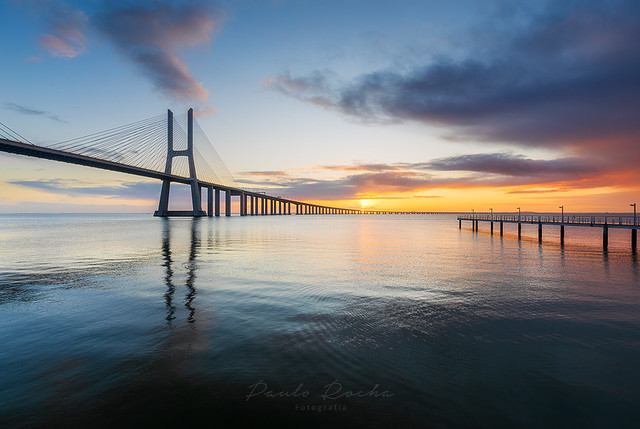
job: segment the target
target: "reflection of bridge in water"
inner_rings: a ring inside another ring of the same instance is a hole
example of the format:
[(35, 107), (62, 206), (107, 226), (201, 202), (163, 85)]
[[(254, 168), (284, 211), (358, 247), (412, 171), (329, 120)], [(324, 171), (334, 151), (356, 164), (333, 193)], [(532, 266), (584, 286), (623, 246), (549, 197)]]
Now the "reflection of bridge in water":
[[(187, 276), (184, 284), (187, 289), (187, 293), (184, 301), (184, 305), (188, 312), (187, 321), (192, 324), (195, 320), (195, 308), (192, 303), (196, 296), (195, 282), (196, 276), (196, 261), (198, 249), (200, 244), (198, 224), (194, 218), (191, 225), (190, 239), (188, 257), (186, 266), (187, 270)], [(174, 304), (174, 296), (176, 289), (174, 282), (174, 273), (173, 266), (174, 262), (171, 246), (171, 226), (168, 219), (163, 226), (162, 250), (163, 264), (166, 270), (165, 281), (167, 287), (167, 291), (164, 296), (167, 313), (166, 320), (170, 325), (175, 318), (176, 307)]]
[[(171, 111), (167, 114), (82, 137), (47, 146), (35, 145), (4, 125), (0, 123), (0, 151), (120, 172), (162, 180), (160, 199), (156, 216), (220, 216), (221, 202), (221, 193), (225, 194), (225, 216), (231, 216), (232, 197), (239, 197), (239, 215), (259, 215), (292, 214), (291, 205), (295, 206), (295, 214), (361, 214), (362, 210), (317, 205), (243, 189), (238, 186), (193, 116), (193, 109), (189, 109), (187, 116), (187, 132), (183, 130)], [(184, 211), (169, 211), (169, 196), (171, 182), (190, 185), (192, 210)], [(207, 189), (207, 211), (202, 209), (202, 189)], [(368, 211), (366, 213), (393, 213)]]

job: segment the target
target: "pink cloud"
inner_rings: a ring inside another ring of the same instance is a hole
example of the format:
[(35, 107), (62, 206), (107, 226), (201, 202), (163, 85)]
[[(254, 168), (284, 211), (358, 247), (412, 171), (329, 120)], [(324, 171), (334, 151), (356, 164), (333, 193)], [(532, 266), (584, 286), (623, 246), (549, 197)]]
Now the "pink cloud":
[(47, 32), (38, 38), (38, 43), (50, 56), (60, 58), (73, 58), (86, 52), (86, 40), (85, 33), (89, 24), (89, 20), (85, 13), (71, 7), (65, 3), (60, 1), (53, 1), (51, 2), (37, 2), (35, 5), (40, 13), (44, 16), (47, 28)]
[(71, 43), (51, 34), (44, 34), (38, 38), (39, 43), (51, 56), (61, 58), (73, 58), (83, 53), (86, 50), (83, 43)]

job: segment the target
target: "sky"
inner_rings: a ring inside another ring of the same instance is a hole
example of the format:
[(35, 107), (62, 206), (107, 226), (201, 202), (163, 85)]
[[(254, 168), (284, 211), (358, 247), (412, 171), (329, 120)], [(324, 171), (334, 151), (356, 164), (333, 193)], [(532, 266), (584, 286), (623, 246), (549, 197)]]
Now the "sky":
[[(293, 199), (341, 207), (377, 210), (458, 211), (559, 211), (563, 205), (566, 212), (626, 212), (640, 197), (640, 31), (640, 1), (495, 1), (447, 0), (416, 1), (248, 0), (240, 1), (0, 0), (0, 11), (5, 35), (0, 46), (3, 62), (0, 84), (0, 122), (36, 144), (49, 145), (174, 111), (178, 115), (193, 106), (198, 122), (240, 186)], [(156, 206), (161, 183), (129, 175), (0, 153), (0, 212), (152, 212)], [(175, 208), (187, 202), (184, 188), (171, 197)]]

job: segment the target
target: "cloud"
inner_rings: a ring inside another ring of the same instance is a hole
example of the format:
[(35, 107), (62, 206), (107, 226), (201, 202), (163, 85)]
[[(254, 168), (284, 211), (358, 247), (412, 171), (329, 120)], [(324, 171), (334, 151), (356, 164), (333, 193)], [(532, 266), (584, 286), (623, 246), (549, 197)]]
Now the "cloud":
[(274, 176), (283, 176), (287, 174), (286, 172), (278, 170), (279, 171), (270, 170), (266, 170), (268, 171), (248, 171), (243, 173), (244, 175), (251, 176), (263, 176), (267, 177)]
[[(360, 172), (335, 179), (313, 179), (301, 177), (294, 177), (287, 174), (279, 175), (260, 174), (263, 172), (253, 172), (252, 176), (263, 177), (268, 179), (257, 180), (245, 178), (237, 181), (247, 185), (269, 189), (269, 193), (276, 193), (293, 199), (309, 199), (330, 200), (359, 198), (367, 194), (374, 194), (378, 197), (383, 197), (383, 194), (402, 192), (408, 192), (437, 187), (438, 179), (434, 179), (427, 173), (404, 169), (403, 171)], [(324, 166), (314, 166), (314, 170), (324, 170)], [(388, 169), (397, 169), (394, 165)]]
[(109, 198), (122, 198), (133, 199), (156, 200), (160, 189), (158, 183), (142, 182), (123, 182), (118, 185), (100, 186), (85, 183), (77, 180), (47, 179), (31, 180), (9, 181), (8, 183), (14, 185), (23, 186), (43, 191), (73, 196), (103, 196)]
[(318, 169), (328, 170), (347, 171), (356, 171), (375, 172), (379, 172), (401, 170), (403, 167), (400, 165), (389, 164), (379, 163), (359, 163), (361, 164), (341, 165), (333, 165), (317, 166)]
[(288, 73), (269, 79), (269, 87), (289, 96), (312, 103), (317, 99), (323, 100), (323, 106), (360, 120), (386, 123), (410, 121), (445, 127), (449, 139), (515, 145), (521, 147), (546, 147), (574, 156), (611, 157), (629, 171), (640, 154), (636, 136), (640, 133), (640, 45), (640, 3), (619, 1), (591, 1), (587, 2), (549, 2), (544, 10), (523, 23), (492, 31), (497, 21), (483, 27), (483, 37), (469, 36), (469, 54), (463, 58), (435, 54), (417, 66), (371, 71), (341, 85), (328, 73), (317, 71), (306, 77), (293, 77)]
[(183, 3), (156, 2), (148, 3), (108, 3), (107, 7), (98, 13), (95, 18), (96, 24), (100, 30), (117, 49), (120, 54), (134, 65), (136, 69), (151, 81), (155, 88), (165, 95), (180, 101), (196, 101), (207, 105), (200, 110), (200, 115), (212, 113), (212, 109), (208, 104), (209, 91), (193, 77), (186, 64), (180, 56), (180, 51), (184, 48), (190, 48), (209, 43), (213, 32), (217, 30), (222, 20), (221, 13), (213, 9), (204, 2), (195, 2)]
[(584, 159), (576, 157), (559, 158), (548, 160), (534, 160), (521, 155), (516, 155), (508, 153), (489, 153), (487, 154), (473, 154), (456, 156), (437, 159), (421, 164), (412, 164), (414, 168), (419, 166), (439, 171), (466, 171), (495, 174), (510, 176), (521, 176), (541, 178), (545, 176), (555, 176), (567, 179), (571, 178), (575, 179), (598, 172), (602, 168), (595, 162), (588, 162)]
[(86, 39), (85, 35), (89, 21), (87, 15), (83, 12), (73, 8), (61, 1), (33, 1), (34, 6), (38, 8), (40, 14), (44, 17), (47, 29), (47, 33), (42, 35), (38, 38), (39, 45), (46, 50), (49, 55), (53, 57), (64, 58), (73, 58), (86, 52)]
[(56, 115), (49, 112), (9, 102), (4, 102), (4, 108), (23, 114), (28, 115), (39, 116), (43, 116), (55, 121), (65, 123), (69, 123)]
[[(614, 165), (583, 157), (566, 157), (554, 159), (533, 159), (520, 154), (506, 153), (487, 153), (454, 156), (413, 163), (357, 163), (341, 165), (318, 165), (305, 169), (298, 170), (304, 177), (294, 177), (291, 172), (271, 171), (249, 171), (238, 182), (250, 186), (265, 189), (292, 198), (325, 200), (371, 198), (393, 198), (399, 194), (409, 194), (413, 197), (436, 198), (431, 195), (421, 196), (422, 192), (439, 189), (484, 188), (502, 188), (505, 193), (514, 193), (514, 188), (523, 187), (522, 192), (538, 193), (542, 189), (549, 191), (565, 191), (598, 187), (628, 186), (627, 176), (620, 177)], [(345, 173), (343, 177), (318, 179), (324, 171), (341, 172)], [(443, 172), (455, 172), (459, 174), (440, 174)], [(316, 177), (310, 180), (309, 175)]]
[(288, 71), (278, 76), (270, 76), (262, 82), (264, 87), (276, 90), (286, 95), (326, 108), (333, 107), (334, 103), (330, 97), (324, 95), (332, 92), (335, 89), (329, 85), (334, 76), (332, 72), (328, 71), (315, 71), (309, 76), (292, 78)]
[[(208, 44), (221, 25), (224, 17), (221, 11), (212, 7), (207, 1), (145, 1), (131, 2), (115, 0), (101, 2), (96, 5), (82, 5), (86, 7), (98, 6), (89, 13), (72, 7), (62, 0), (24, 0), (20, 3), (29, 8), (45, 21), (46, 33), (38, 37), (38, 43), (50, 56), (62, 58), (73, 58), (87, 52), (87, 32), (96, 28), (137, 71), (150, 80), (155, 89), (164, 95), (181, 102), (189, 101), (202, 103), (196, 110), (196, 116), (207, 116), (216, 112), (209, 102), (209, 91), (193, 77), (181, 54), (184, 49)], [(25, 60), (38, 62), (42, 59), (34, 56)]]

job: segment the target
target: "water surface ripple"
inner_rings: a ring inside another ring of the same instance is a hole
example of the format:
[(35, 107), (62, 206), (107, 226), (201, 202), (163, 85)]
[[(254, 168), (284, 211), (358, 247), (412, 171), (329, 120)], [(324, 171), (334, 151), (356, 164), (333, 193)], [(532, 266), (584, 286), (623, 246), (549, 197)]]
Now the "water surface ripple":
[(507, 230), (504, 237), (459, 228), (455, 216), (286, 216), (198, 219), (159, 219), (144, 215), (1, 215), (0, 228), (0, 427), (187, 425), (232, 427), (253, 424), (281, 427), (389, 427), (635, 427), (640, 418), (640, 335), (640, 269), (625, 234), (612, 230), (607, 253), (593, 229), (569, 229), (563, 248), (551, 228), (540, 245), (535, 230), (523, 228), (523, 241)]

